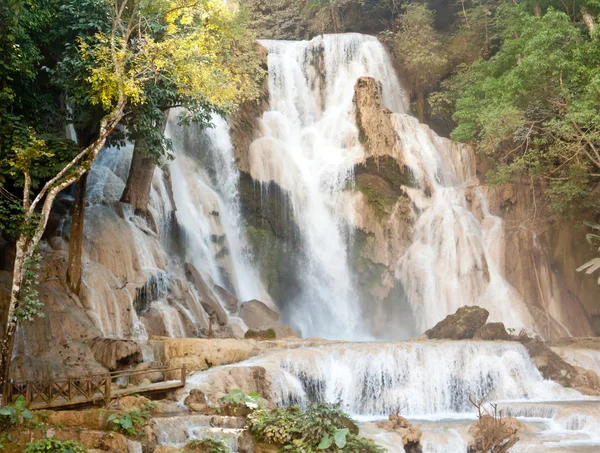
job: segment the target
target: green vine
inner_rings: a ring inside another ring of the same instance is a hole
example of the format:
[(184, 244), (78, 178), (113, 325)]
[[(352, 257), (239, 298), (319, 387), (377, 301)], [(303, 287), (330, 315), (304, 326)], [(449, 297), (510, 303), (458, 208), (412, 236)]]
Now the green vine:
[(30, 257), (26, 259), (23, 265), (23, 287), (21, 291), (21, 297), (19, 302), (15, 309), (15, 315), (19, 321), (33, 321), (37, 318), (44, 317), (43, 309), (44, 305), (39, 299), (39, 294), (37, 287), (39, 284), (39, 270), (41, 266), (41, 255), (35, 251)]

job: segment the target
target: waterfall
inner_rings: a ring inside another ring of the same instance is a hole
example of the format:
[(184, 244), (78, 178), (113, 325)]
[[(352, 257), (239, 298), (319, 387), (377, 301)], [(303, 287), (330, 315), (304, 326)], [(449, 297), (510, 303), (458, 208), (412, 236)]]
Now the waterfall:
[(284, 319), (298, 328), (303, 335), (352, 340), (368, 338), (373, 333), (364, 331), (363, 309), (358, 298), (356, 278), (349, 267), (348, 252), (352, 240), (353, 210), (343, 192), (353, 183), (353, 167), (366, 157), (358, 138), (353, 101), (355, 83), (360, 76), (370, 76), (382, 83), (382, 95), (385, 106), (393, 112), (392, 121), (401, 143), (401, 156), (418, 186), (406, 189), (416, 215), (412, 244), (396, 264), (395, 276), (402, 286), (408, 303), (415, 317), (417, 330), (422, 332), (464, 305), (481, 305), (490, 311), (490, 320), (505, 322), (508, 326), (532, 328), (532, 321), (525, 305), (515, 290), (501, 276), (502, 221), (488, 212), (483, 195), (475, 192), (482, 206), (484, 219), (480, 222), (471, 211), (464, 192), (474, 184), (474, 164), (467, 148), (440, 137), (406, 113), (406, 98), (386, 51), (376, 38), (357, 34), (322, 35), (310, 41), (262, 41), (268, 52), (270, 107), (261, 120), (261, 136), (252, 143), (249, 151), (250, 171), (253, 177), (264, 185), (274, 182), (287, 191), (301, 236), (302, 252), (296, 259), (300, 262), (302, 289), (296, 298), (285, 306)]
[(368, 335), (362, 330), (361, 313), (354, 280), (347, 261), (348, 228), (351, 224), (344, 214), (348, 211), (341, 193), (352, 181), (352, 169), (364, 157), (353, 116), (354, 83), (359, 76), (370, 75), (383, 81), (383, 91), (392, 108), (403, 110), (404, 96), (386, 52), (376, 38), (357, 34), (322, 36), (309, 42), (261, 41), (268, 51), (270, 110), (263, 115), (261, 123), (262, 136), (251, 144), (249, 155), (252, 176), (265, 185), (274, 182), (289, 192), (295, 219), (299, 227), (304, 255), (297, 258), (301, 261), (303, 289), (284, 316), (304, 334), (331, 338), (361, 339)]
[(418, 183), (418, 189), (406, 188), (407, 192), (418, 214), (412, 243), (398, 264), (396, 275), (403, 284), (417, 321), (419, 330), (423, 331), (464, 305), (480, 305), (490, 311), (490, 321), (501, 321), (509, 326), (532, 328), (532, 320), (519, 294), (503, 279), (498, 268), (501, 253), (502, 229), (501, 219), (490, 214), (484, 197), (479, 191), (475, 194), (481, 202), (485, 222), (478, 221), (469, 208), (464, 194), (473, 177), (469, 172), (468, 154), (465, 148), (437, 136), (426, 126), (421, 124), (414, 118), (404, 114), (395, 114), (394, 125), (401, 140), (405, 161)]
[(463, 413), (472, 413), (474, 409), (469, 398), (475, 401), (576, 399), (582, 397), (577, 391), (566, 389), (551, 381), (544, 380), (522, 345), (510, 342), (431, 342), (335, 344), (316, 348), (276, 352), (249, 361), (244, 365), (264, 367), (270, 375), (272, 397), (275, 402), (286, 405), (294, 403), (305, 404), (310, 401), (337, 403), (346, 412), (360, 419), (369, 416), (387, 417), (390, 413), (399, 413), (411, 417), (441, 418)]
[(258, 299), (270, 304), (270, 298), (262, 286), (259, 274), (251, 267), (249, 252), (246, 245), (240, 208), (238, 187), (239, 179), (239, 171), (235, 164), (233, 149), (229, 135), (229, 127), (222, 117), (215, 115), (211, 119), (213, 126), (204, 130), (191, 126), (185, 129), (177, 124), (178, 117), (176, 111), (168, 123), (167, 134), (174, 141), (175, 159), (170, 166), (172, 185), (178, 220), (185, 232), (186, 260), (192, 263), (215, 283), (230, 289), (242, 301)]

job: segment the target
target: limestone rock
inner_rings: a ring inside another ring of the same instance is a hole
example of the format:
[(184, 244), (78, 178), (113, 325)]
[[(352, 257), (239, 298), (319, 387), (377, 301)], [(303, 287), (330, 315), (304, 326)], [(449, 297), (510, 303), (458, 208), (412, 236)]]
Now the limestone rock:
[(190, 339), (192, 338), (173, 339), (169, 338), (164, 340), (164, 355), (163, 364), (168, 367), (179, 367), (185, 364), (188, 372), (200, 371), (205, 370), (211, 367), (240, 362), (256, 355), (261, 351), (254, 342), (232, 339)]
[(117, 370), (119, 365), (141, 363), (143, 359), (141, 347), (138, 343), (132, 340), (122, 340), (107, 338), (94, 338), (88, 343), (94, 354), (95, 359), (111, 371)]
[(144, 407), (151, 403), (151, 400), (145, 397), (141, 396), (138, 397), (134, 396), (127, 396), (119, 399), (119, 407), (122, 412), (128, 413), (133, 411), (142, 412), (144, 409)]
[(479, 420), (470, 427), (469, 432), (473, 438), (468, 448), (469, 453), (509, 453), (511, 449), (519, 440), (518, 431), (523, 428), (523, 424), (518, 420), (510, 418), (496, 418), (487, 414), (483, 414)]
[(228, 291), (224, 288), (220, 286), (215, 284), (214, 286), (214, 290), (217, 296), (224, 304), (226, 308), (232, 312), (236, 312), (238, 308), (238, 300)]
[(486, 324), (478, 330), (473, 338), (475, 339), (491, 341), (498, 340), (508, 340), (510, 336), (509, 335), (503, 323), (500, 322), (496, 323), (488, 323)]
[(216, 298), (198, 270), (196, 269), (194, 265), (190, 263), (185, 263), (185, 270), (187, 278), (196, 286), (201, 299), (201, 303), (203, 307), (210, 316), (214, 316), (219, 324), (223, 326), (227, 324), (228, 315), (227, 314)]
[(94, 409), (89, 410), (71, 410), (51, 412), (48, 415), (48, 425), (57, 425), (65, 427), (80, 427), (89, 430), (107, 430), (107, 419), (111, 412), (109, 411)]
[(153, 453), (179, 453), (184, 451), (181, 449), (169, 446), (157, 446)]
[(409, 423), (407, 419), (396, 414), (390, 414), (388, 421), (376, 422), (378, 427), (385, 430), (398, 433), (401, 437), (403, 442), (405, 451), (408, 453), (421, 453), (422, 449), (421, 445), (422, 433), (419, 429)]
[(593, 371), (571, 365), (564, 360), (557, 354), (542, 340), (538, 338), (530, 338), (524, 335), (515, 338), (522, 343), (527, 350), (532, 360), (544, 378), (553, 380), (566, 387), (571, 387), (576, 389), (582, 393), (589, 395), (600, 395), (600, 377)]
[(290, 326), (277, 324), (272, 328), (275, 332), (276, 338), (301, 338), (300, 334), (294, 329)]
[[(131, 376), (130, 380), (133, 385), (140, 385), (143, 380), (147, 380), (149, 384), (152, 383), (159, 382), (163, 380), (163, 373), (159, 371), (144, 374)], [(158, 368), (161, 368), (161, 362), (142, 362), (135, 366), (135, 371), (147, 371)]]
[(430, 339), (446, 339), (457, 340), (472, 339), (478, 330), (484, 326), (489, 315), (488, 311), (478, 306), (463, 306), (457, 310), (454, 314), (448, 316), (433, 327), (424, 333)]
[(279, 319), (279, 315), (265, 304), (257, 300), (252, 300), (241, 304), (240, 310), (240, 316), (245, 322), (249, 329), (258, 330), (264, 330), (270, 328), (276, 324)]

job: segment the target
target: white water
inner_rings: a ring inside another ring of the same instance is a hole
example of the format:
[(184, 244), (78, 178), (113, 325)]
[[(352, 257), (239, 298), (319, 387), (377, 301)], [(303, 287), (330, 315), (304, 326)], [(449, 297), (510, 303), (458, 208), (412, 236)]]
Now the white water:
[(236, 167), (227, 123), (219, 116), (215, 115), (212, 119), (214, 127), (201, 132), (192, 127), (185, 129), (177, 125), (176, 114), (170, 119), (166, 134), (173, 139), (176, 159), (170, 165), (173, 194), (177, 211), (177, 218), (186, 233), (186, 259), (216, 283), (224, 287), (228, 287), (220, 267), (226, 268), (232, 291), (241, 300), (260, 299), (269, 304), (270, 300), (262, 286), (258, 273), (251, 267), (249, 253), (247, 249), (240, 210), (238, 189), (239, 171)]
[(502, 321), (508, 326), (518, 328), (523, 327), (531, 329), (532, 321), (525, 305), (517, 292), (503, 278), (499, 270), (503, 239), (501, 219), (490, 214), (484, 197), (478, 190), (475, 194), (481, 203), (484, 219), (481, 224), (469, 209), (464, 193), (473, 177), (468, 150), (436, 135), (427, 127), (408, 115), (395, 114), (394, 125), (402, 142), (402, 147), (406, 164), (411, 170), (418, 184), (418, 188), (407, 188), (406, 192), (411, 199), (418, 216), (415, 224), (413, 242), (398, 264), (396, 276), (403, 284), (418, 325), (418, 331), (423, 331), (464, 305), (480, 305), (490, 311), (490, 321)]
[(251, 144), (249, 156), (252, 177), (264, 184), (274, 181), (289, 193), (295, 219), (299, 227), (303, 249), (301, 260), (303, 288), (286, 317), (305, 335), (332, 338), (359, 339), (366, 336), (361, 327), (361, 315), (354, 282), (347, 262), (348, 224), (343, 215), (345, 207), (340, 193), (352, 179), (352, 168), (363, 156), (353, 116), (354, 84), (359, 76), (370, 75), (383, 81), (383, 90), (391, 108), (402, 109), (404, 96), (385, 50), (375, 37), (354, 34), (319, 37), (308, 42), (262, 41), (268, 51), (270, 110), (263, 115), (261, 123), (262, 136)]
[(310, 401), (324, 401), (336, 403), (345, 411), (357, 417), (382, 416), (397, 413), (413, 417), (437, 418), (474, 411), (468, 397), (481, 401), (514, 400), (542, 400), (581, 398), (579, 393), (543, 379), (522, 345), (512, 342), (430, 342), (336, 344), (324, 347), (276, 352), (247, 362), (265, 367), (271, 375), (273, 400), (281, 404), (297, 403), (304, 404)]

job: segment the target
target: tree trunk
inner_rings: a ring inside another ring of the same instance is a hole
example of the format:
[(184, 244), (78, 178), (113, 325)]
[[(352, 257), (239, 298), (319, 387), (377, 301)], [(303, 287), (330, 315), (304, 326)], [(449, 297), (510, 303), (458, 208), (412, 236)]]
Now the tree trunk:
[(72, 212), (72, 219), (70, 235), (69, 254), (66, 280), (68, 286), (75, 294), (79, 295), (81, 286), (82, 268), (82, 257), (83, 243), (84, 221), (87, 185), (88, 171), (78, 180), (76, 194)]
[(583, 20), (593, 41), (596, 41), (597, 39), (594, 32), (595, 32), (595, 23), (594, 18), (587, 9), (583, 8), (582, 7), (582, 12)]
[(28, 253), (28, 242), (25, 236), (21, 233), (16, 245), (16, 252), (9, 308), (7, 315), (2, 343), (0, 346), (0, 388), (2, 391), (2, 399), (0, 406), (7, 405), (5, 399), (7, 394), (10, 366), (17, 324), (16, 309), (18, 299), (19, 300), (23, 279), (23, 269)]
[(541, 17), (542, 13), (541, 11), (541, 7), (539, 3), (535, 3), (533, 7), (535, 17)]
[[(0, 387), (2, 394), (1, 406), (6, 404), (7, 388), (15, 336), (18, 320), (16, 312), (21, 293), (24, 275), (24, 266), (27, 260), (31, 257), (45, 230), (53, 203), (57, 195), (66, 188), (82, 177), (103, 147), (108, 136), (119, 123), (122, 118), (126, 102), (125, 96), (121, 93), (114, 110), (102, 119), (98, 138), (89, 146), (83, 150), (52, 178), (46, 183), (32, 202), (30, 202), (28, 187), (25, 188), (24, 193), (23, 205), (25, 209), (25, 219), (26, 225), (35, 218), (35, 229), (31, 237), (20, 234), (16, 246), (16, 255), (13, 267), (13, 276), (10, 299), (3, 338), (0, 348)], [(88, 165), (74, 167), (83, 161)], [(26, 186), (30, 176), (25, 172)], [(35, 212), (41, 212), (39, 218), (34, 217)], [(41, 210), (35, 209), (41, 204)]]
[(145, 215), (148, 211), (148, 206), (154, 172), (156, 165), (153, 157), (145, 155), (144, 146), (142, 141), (138, 140), (135, 144), (130, 170), (124, 191), (120, 201), (131, 204), (136, 213)]

